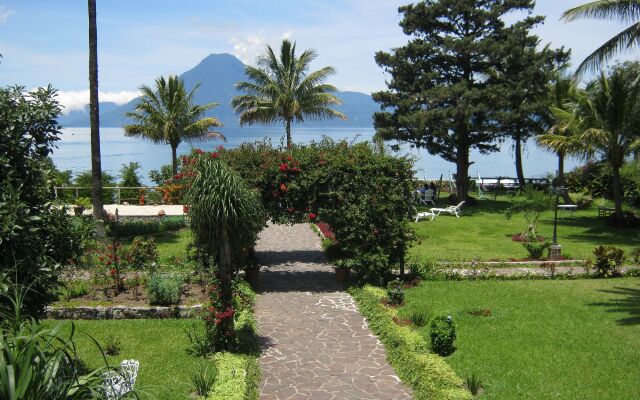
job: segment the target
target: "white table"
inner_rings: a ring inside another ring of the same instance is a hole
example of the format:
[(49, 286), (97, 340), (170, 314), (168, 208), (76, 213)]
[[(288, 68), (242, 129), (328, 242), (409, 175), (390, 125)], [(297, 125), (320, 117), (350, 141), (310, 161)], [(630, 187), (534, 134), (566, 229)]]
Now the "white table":
[(573, 214), (577, 209), (577, 205), (566, 204), (562, 204), (557, 206), (559, 210), (563, 213), (566, 211), (568, 211), (570, 212), (570, 216), (573, 216)]

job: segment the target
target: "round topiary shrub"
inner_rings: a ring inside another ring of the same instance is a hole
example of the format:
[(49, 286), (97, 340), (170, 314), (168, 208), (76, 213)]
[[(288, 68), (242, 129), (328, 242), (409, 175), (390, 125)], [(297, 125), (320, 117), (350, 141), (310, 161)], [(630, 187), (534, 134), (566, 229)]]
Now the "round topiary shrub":
[(451, 316), (438, 316), (431, 321), (430, 328), (431, 347), (432, 351), (442, 356), (447, 356), (451, 354), (456, 350), (454, 344), (456, 337), (456, 328)]

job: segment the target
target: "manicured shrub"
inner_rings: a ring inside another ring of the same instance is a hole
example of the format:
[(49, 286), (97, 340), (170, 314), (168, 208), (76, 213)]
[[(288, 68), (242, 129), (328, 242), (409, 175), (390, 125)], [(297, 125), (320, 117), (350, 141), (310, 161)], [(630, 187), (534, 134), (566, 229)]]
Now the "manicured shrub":
[(602, 277), (610, 277), (619, 275), (619, 269), (625, 260), (624, 251), (623, 249), (611, 246), (603, 246), (601, 245), (594, 249), (593, 253), (595, 257), (595, 261), (593, 267), (596, 275)]
[(174, 305), (179, 303), (182, 292), (183, 282), (183, 278), (176, 274), (154, 274), (148, 279), (147, 288), (150, 305)]
[(402, 283), (399, 279), (392, 280), (387, 286), (387, 297), (389, 304), (395, 305), (399, 305), (403, 303), (405, 295), (404, 290)]
[(545, 251), (551, 246), (551, 242), (545, 240), (545, 241), (540, 242), (536, 240), (532, 241), (530, 240), (522, 243), (524, 247), (527, 251), (531, 259), (539, 259), (543, 257)]
[(456, 350), (454, 344), (456, 337), (456, 328), (451, 316), (436, 316), (431, 322), (430, 327), (431, 349), (436, 353), (442, 356), (447, 356), (451, 354)]

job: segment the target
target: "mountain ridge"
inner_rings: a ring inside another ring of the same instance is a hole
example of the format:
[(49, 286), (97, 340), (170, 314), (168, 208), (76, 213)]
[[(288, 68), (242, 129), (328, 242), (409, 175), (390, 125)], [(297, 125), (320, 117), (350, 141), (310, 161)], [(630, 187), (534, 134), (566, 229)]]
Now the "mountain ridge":
[[(217, 103), (219, 104), (205, 114), (211, 116), (218, 118), (227, 127), (239, 127), (238, 118), (230, 104), (232, 98), (240, 93), (235, 88), (235, 83), (247, 79), (244, 73), (245, 65), (233, 55), (226, 53), (211, 53), (192, 68), (184, 72), (180, 76), (184, 81), (186, 89), (190, 90), (197, 84), (201, 84), (193, 100), (198, 104)], [(343, 104), (334, 108), (348, 116), (346, 120), (309, 120), (302, 123), (306, 127), (372, 127), (372, 114), (380, 109), (369, 94), (352, 91), (338, 91), (334, 93), (342, 100)], [(127, 103), (120, 105), (109, 102), (100, 102), (100, 127), (121, 127), (129, 122), (125, 113), (133, 111), (140, 98), (136, 98)], [(60, 117), (58, 122), (64, 127), (89, 127), (88, 105), (82, 110), (74, 110)]]

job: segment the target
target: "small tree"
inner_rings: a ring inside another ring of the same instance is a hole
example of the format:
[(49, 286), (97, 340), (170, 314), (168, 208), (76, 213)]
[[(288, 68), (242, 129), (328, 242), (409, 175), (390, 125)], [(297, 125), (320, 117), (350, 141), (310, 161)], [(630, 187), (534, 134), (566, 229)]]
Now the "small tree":
[(266, 224), (266, 214), (258, 193), (250, 188), (243, 179), (226, 164), (218, 159), (203, 155), (197, 158), (196, 173), (192, 183), (187, 193), (187, 203), (190, 207), (191, 226), (196, 244), (216, 265), (214, 282), (210, 288), (212, 304), (206, 320), (210, 351), (229, 350), (235, 343), (234, 334), (232, 278), (257, 240), (257, 235)]
[(509, 219), (516, 213), (521, 213), (526, 221), (527, 226), (520, 236), (527, 241), (537, 241), (537, 224), (544, 211), (551, 209), (554, 204), (553, 197), (541, 191), (536, 190), (530, 185), (525, 188), (522, 196), (516, 197), (512, 200), (512, 204), (505, 213), (505, 217)]

